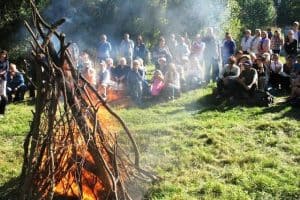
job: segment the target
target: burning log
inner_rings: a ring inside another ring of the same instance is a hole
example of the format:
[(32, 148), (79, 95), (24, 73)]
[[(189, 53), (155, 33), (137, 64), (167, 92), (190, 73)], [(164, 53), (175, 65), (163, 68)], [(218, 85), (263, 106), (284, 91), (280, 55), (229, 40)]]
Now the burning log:
[[(65, 44), (65, 35), (58, 32), (56, 27), (64, 23), (63, 19), (49, 25), (41, 16), (35, 5), (31, 0), (31, 6), (33, 13), (33, 30), (27, 21), (25, 25), (33, 39), (32, 45), (33, 49), (32, 53), (35, 59), (34, 69), (38, 75), (35, 83), (37, 90), (35, 109), (30, 129), (24, 143), (24, 160), (21, 177), (20, 200), (53, 199), (88, 199), (92, 200), (105, 199), (132, 199), (127, 189), (128, 183), (136, 178), (141, 178), (145, 180), (152, 180), (156, 178), (139, 167), (139, 151), (133, 137), (123, 121), (105, 102), (89, 82), (82, 77), (76, 69), (68, 48), (69, 44)], [(57, 37), (60, 42), (60, 51), (56, 51), (51, 41), (52, 37)]]

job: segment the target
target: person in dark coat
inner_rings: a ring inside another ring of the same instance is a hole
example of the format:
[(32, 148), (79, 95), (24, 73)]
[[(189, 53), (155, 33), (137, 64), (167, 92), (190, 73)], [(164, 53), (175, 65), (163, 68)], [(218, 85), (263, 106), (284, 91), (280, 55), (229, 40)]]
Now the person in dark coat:
[(5, 110), (7, 102), (6, 90), (7, 78), (7, 74), (9, 67), (8, 55), (7, 51), (3, 50), (1, 51), (0, 52), (0, 116), (2, 116), (5, 114)]
[[(11, 102), (15, 102), (24, 100), (24, 95), (26, 91), (27, 88), (25, 84), (23, 75), (17, 69), (15, 64), (11, 63), (9, 69), (9, 71), (7, 77), (7, 91), (8, 101)], [(14, 94), (14, 99), (13, 97)]]

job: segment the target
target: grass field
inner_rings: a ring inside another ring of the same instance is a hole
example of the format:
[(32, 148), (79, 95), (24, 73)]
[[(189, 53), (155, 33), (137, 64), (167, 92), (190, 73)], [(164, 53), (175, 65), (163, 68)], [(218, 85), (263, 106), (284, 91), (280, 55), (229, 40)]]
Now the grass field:
[[(183, 94), (181, 98), (174, 101), (159, 103), (149, 103), (143, 108), (133, 108), (117, 110), (134, 134), (141, 152), (143, 167), (153, 170), (162, 180), (151, 185), (144, 199), (164, 200), (225, 199), (231, 200), (254, 199), (300, 199), (300, 109), (295, 109), (283, 104), (279, 104), (266, 108), (239, 106), (232, 106), (215, 102), (211, 94), (211, 87), (204, 89), (200, 89)], [(0, 199), (10, 199), (11, 184), (19, 174), (22, 161), (22, 143), (25, 135), (29, 129), (29, 122), (32, 116), (31, 111), (32, 107), (24, 103), (16, 105), (9, 105), (7, 115), (4, 119), (0, 119)]]

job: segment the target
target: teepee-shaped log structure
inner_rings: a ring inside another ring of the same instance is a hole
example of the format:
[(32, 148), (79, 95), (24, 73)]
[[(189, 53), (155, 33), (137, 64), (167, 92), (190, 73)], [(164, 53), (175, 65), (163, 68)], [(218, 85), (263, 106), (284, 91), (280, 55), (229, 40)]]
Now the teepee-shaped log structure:
[[(70, 44), (65, 44), (65, 35), (58, 32), (57, 28), (65, 21), (62, 19), (52, 24), (48, 24), (42, 17), (31, 0), (33, 22), (31, 26), (25, 21), (25, 25), (33, 39), (32, 43), (34, 62), (33, 66), (37, 76), (35, 83), (37, 94), (33, 119), (29, 133), (24, 141), (24, 160), (21, 177), (20, 200), (53, 199), (84, 199), (88, 200), (115, 199), (132, 199), (127, 187), (133, 179), (141, 178), (145, 180), (152, 180), (153, 176), (140, 168), (139, 163), (139, 152), (136, 144), (130, 132), (120, 117), (108, 106), (84, 77), (76, 70), (72, 56), (68, 49)], [(54, 37), (60, 41), (60, 50), (55, 49), (51, 41)]]

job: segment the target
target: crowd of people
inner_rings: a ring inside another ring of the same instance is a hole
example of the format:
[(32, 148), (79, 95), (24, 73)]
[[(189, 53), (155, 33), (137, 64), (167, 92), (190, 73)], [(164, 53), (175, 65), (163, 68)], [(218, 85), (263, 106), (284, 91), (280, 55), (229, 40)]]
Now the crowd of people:
[[(145, 44), (141, 35), (137, 37), (135, 42), (131, 39), (129, 33), (125, 34), (118, 48), (118, 57), (112, 58), (112, 46), (105, 34), (101, 35), (97, 51), (97, 57), (93, 60), (87, 51), (79, 52), (76, 46), (71, 48), (78, 70), (99, 92), (103, 98), (107, 99), (110, 91), (125, 91), (137, 105), (141, 105), (145, 98), (160, 98), (173, 99), (180, 96), (181, 92), (208, 84), (212, 81), (217, 83), (216, 98), (250, 98), (258, 91), (264, 92), (278, 90), (290, 95), (291, 100), (298, 98), (300, 94), (300, 62), (299, 47), (300, 39), (299, 22), (294, 22), (283, 38), (281, 30), (271, 30), (263, 31), (257, 28), (253, 35), (251, 30), (245, 30), (244, 35), (239, 43), (239, 48), (229, 32), (227, 32), (222, 40), (217, 39), (213, 28), (208, 28), (205, 34), (196, 34), (192, 40), (187, 34), (179, 35), (171, 34), (168, 38), (160, 37), (157, 44), (150, 53)], [(24, 99), (24, 94), (27, 90), (22, 73), (18, 71), (16, 65), (8, 62), (8, 53), (3, 49), (0, 53), (0, 115), (4, 114), (7, 102), (19, 101)], [(149, 60), (151, 54), (151, 60), (155, 67), (153, 74), (149, 74), (147, 64)], [(285, 62), (280, 59), (281, 55), (285, 57)], [(153, 77), (147, 80), (146, 75)]]

